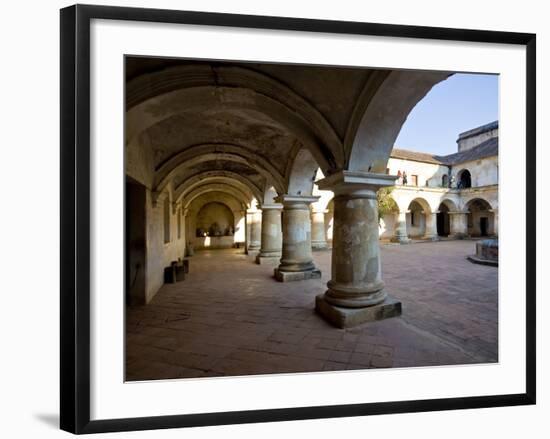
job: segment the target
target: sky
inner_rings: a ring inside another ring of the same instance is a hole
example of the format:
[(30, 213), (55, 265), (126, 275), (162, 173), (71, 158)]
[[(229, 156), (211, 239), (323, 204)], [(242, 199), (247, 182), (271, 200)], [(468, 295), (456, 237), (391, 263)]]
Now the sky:
[(498, 119), (498, 75), (466, 74), (454, 74), (446, 80), (436, 85), (414, 108), (407, 118), (395, 143), (394, 147), (439, 155), (445, 155), (457, 152), (457, 146), (456, 141), (460, 133)]

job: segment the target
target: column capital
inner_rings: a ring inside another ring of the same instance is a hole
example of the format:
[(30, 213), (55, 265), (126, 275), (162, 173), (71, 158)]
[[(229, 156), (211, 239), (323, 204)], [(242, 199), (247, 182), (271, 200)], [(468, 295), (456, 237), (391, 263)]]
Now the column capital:
[(260, 206), (260, 208), (262, 211), (267, 210), (279, 210), (283, 209), (283, 205), (279, 203), (276, 203), (272, 204), (265, 204)]
[(320, 196), (307, 196), (297, 195), (285, 194), (279, 196), (273, 199), (278, 203), (282, 203), (285, 206), (292, 205), (296, 205), (303, 204), (308, 205), (319, 200)]
[(448, 214), (451, 215), (457, 215), (461, 214), (465, 215), (469, 213), (468, 212), (462, 211), (449, 211)]
[(336, 196), (341, 195), (355, 195), (368, 197), (383, 187), (394, 186), (397, 176), (375, 173), (356, 171), (341, 170), (322, 179), (316, 182), (320, 190), (332, 190)]

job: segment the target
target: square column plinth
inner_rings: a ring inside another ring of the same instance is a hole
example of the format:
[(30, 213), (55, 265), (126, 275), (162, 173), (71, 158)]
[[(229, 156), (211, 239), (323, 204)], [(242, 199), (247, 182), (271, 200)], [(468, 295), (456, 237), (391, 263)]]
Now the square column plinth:
[(274, 271), (274, 276), (277, 281), (284, 282), (298, 281), (302, 280), (315, 279), (321, 278), (322, 273), (319, 269), (315, 269), (311, 270), (294, 272), (282, 271), (277, 267)]
[(256, 263), (260, 265), (275, 265), (279, 264), (281, 257), (281, 255), (273, 256), (263, 256), (260, 252), (256, 257)]
[(339, 328), (350, 328), (365, 323), (388, 318), (400, 316), (402, 312), (402, 306), (401, 302), (387, 295), (384, 301), (376, 305), (360, 308), (346, 308), (333, 305), (329, 303), (325, 300), (324, 294), (319, 294), (316, 298), (315, 308), (317, 312), (333, 325)]

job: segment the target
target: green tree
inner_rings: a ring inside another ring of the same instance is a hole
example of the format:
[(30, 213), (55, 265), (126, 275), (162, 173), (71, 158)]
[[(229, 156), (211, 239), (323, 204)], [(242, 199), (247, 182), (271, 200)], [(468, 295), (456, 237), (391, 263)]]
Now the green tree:
[(393, 198), (391, 193), (395, 187), (387, 187), (385, 188), (381, 188), (377, 193), (378, 216), (379, 223), (384, 215), (395, 213), (399, 211), (397, 204)]

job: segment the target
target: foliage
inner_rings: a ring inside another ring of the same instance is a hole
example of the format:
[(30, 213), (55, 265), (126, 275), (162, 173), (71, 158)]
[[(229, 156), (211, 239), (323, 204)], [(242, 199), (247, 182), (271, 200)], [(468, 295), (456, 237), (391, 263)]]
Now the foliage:
[(399, 209), (396, 203), (391, 194), (394, 188), (392, 187), (387, 187), (385, 188), (381, 188), (377, 193), (378, 215), (379, 222), (384, 215), (395, 213), (398, 213)]

